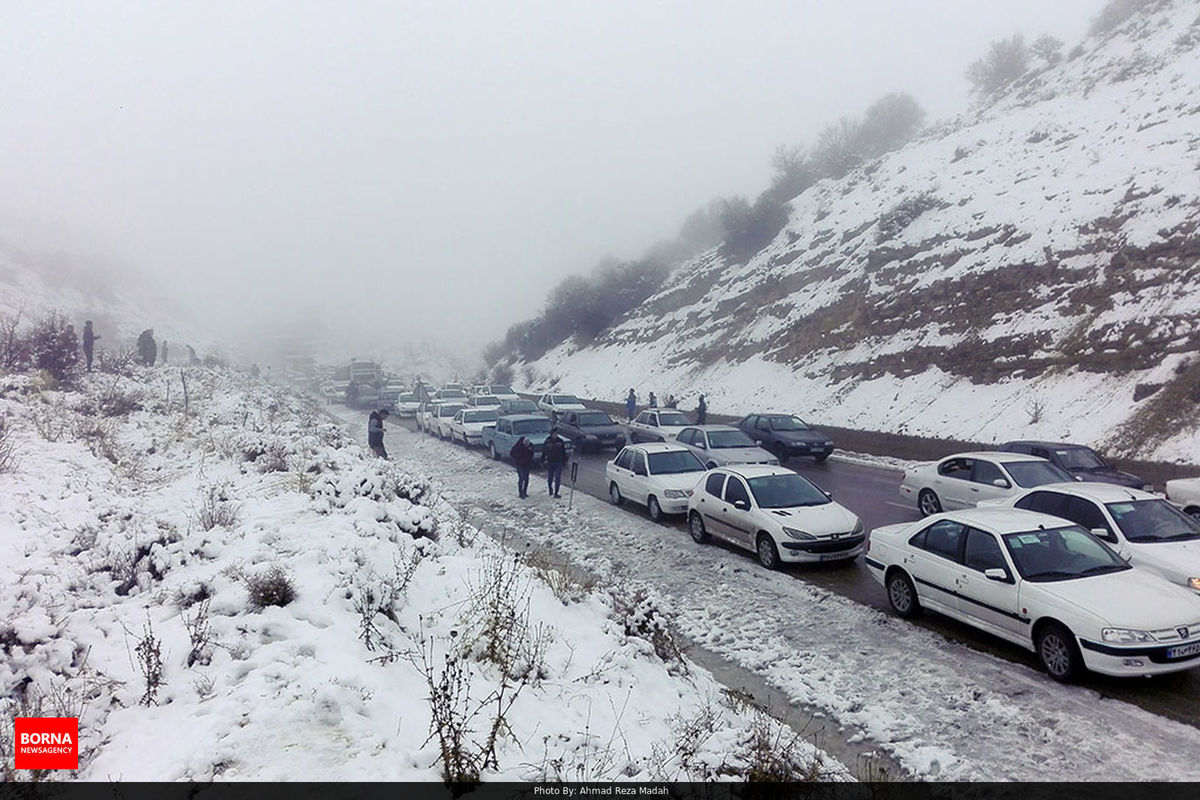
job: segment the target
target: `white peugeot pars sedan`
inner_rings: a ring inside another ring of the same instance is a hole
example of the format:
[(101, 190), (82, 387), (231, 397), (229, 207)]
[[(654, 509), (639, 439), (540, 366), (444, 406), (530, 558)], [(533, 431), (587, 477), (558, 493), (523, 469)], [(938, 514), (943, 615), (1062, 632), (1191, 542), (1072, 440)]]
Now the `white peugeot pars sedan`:
[(936, 462), (915, 465), (905, 471), (900, 488), (901, 499), (914, 502), (920, 512), (927, 516), (941, 511), (973, 507), (983, 501), (1004, 499), (1018, 494), (1023, 490), (1049, 483), (1068, 482), (1076, 479), (1072, 475), (1044, 459), (1023, 454), (1002, 452), (971, 452), (948, 456)]
[(1046, 671), (1058, 681), (1068, 681), (1085, 668), (1108, 675), (1133, 676), (1175, 672), (1200, 665), (1200, 597), (1147, 571), (1136, 569), (1088, 531), (1063, 519), (1034, 512), (996, 506), (939, 514), (924, 520), (873, 529), (865, 561), (875, 578), (883, 584), (892, 608), (902, 617), (915, 617), (925, 606), (1034, 651)]
[(664, 514), (683, 514), (687, 512), (688, 502), (694, 488), (706, 471), (704, 464), (685, 447), (666, 442), (625, 446), (613, 460), (606, 464), (606, 476), (609, 482), (610, 499), (619, 506), (626, 499), (645, 505), (651, 518), (658, 522)]
[(863, 525), (857, 516), (831, 499), (830, 495), (802, 476), (779, 466), (739, 465), (710, 470), (702, 484), (697, 485), (688, 504), (689, 533), (697, 543), (704, 543), (713, 535), (756, 553), (764, 568), (775, 569), (782, 563), (805, 563), (853, 559), (862, 552), (864, 544)]

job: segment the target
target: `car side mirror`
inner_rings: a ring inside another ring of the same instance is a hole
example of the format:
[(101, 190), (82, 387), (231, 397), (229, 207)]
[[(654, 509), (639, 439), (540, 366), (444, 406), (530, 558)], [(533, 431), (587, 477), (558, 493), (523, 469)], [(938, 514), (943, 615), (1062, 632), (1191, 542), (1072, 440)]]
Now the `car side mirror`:
[(750, 507), (748, 500), (738, 499), (733, 502), (733, 506), (740, 510), (748, 510)]
[(984, 570), (984, 575), (986, 579), (999, 582), (1009, 582), (1009, 576), (1007, 570), (1000, 568), (993, 568)]
[(702, 441), (695, 442), (695, 446), (699, 448), (700, 449), (708, 449), (706, 444)]
[(1000, 488), (1010, 488), (1010, 483), (1006, 480), (1001, 478), (997, 478), (992, 481), (993, 485)]
[(830, 491), (823, 491), (823, 493), (827, 498), (832, 499), (834, 494)]
[(756, 445), (762, 447), (764, 444), (763, 440), (756, 440)]

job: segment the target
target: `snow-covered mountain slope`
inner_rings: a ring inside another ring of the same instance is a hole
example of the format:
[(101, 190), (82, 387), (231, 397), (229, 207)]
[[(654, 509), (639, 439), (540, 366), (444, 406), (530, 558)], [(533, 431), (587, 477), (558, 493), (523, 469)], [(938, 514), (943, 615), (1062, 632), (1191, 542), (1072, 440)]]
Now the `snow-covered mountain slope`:
[(622, 398), (629, 388), (690, 396), (705, 392), (712, 409), (735, 413), (766, 407), (798, 411), (832, 425), (991, 441), (1030, 436), (1091, 442), (1144, 458), (1195, 460), (1200, 392), (1200, 188), (1200, 6), (1189, 0), (1158, 3), (1102, 39), (1091, 38), (1059, 65), (1029, 74), (992, 104), (943, 125), (912, 145), (835, 181), (823, 181), (792, 200), (790, 222), (773, 242), (742, 265), (715, 250), (679, 268), (662, 290), (588, 347), (567, 342), (529, 366), (532, 382), (595, 397)]

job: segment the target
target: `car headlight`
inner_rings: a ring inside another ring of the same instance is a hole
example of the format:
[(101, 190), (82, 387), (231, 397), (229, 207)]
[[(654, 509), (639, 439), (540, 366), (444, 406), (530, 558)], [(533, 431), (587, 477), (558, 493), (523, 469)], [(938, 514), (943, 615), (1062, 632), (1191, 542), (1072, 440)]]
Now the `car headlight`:
[(1200, 591), (1200, 577), (1189, 577), (1187, 581), (1188, 587), (1196, 591)]
[(834, 443), (833, 441), (825, 441), (824, 444), (825, 447), (833, 447)]
[(667, 498), (674, 498), (676, 499), (686, 497), (691, 493), (685, 490), (675, 489), (668, 489), (664, 491), (664, 496)]
[(785, 535), (792, 539), (799, 540), (814, 540), (817, 538), (804, 531), (797, 529), (787, 527), (783, 527), (782, 529)]
[(585, 439), (592, 440), (596, 440), (597, 436), (593, 434), (585, 434)]
[(859, 518), (851, 533), (854, 534), (858, 534), (863, 532), (864, 528), (863, 522)]
[(1155, 642), (1154, 638), (1147, 632), (1133, 629), (1107, 628), (1102, 629), (1102, 637), (1104, 641), (1109, 642), (1125, 643), (1142, 642)]

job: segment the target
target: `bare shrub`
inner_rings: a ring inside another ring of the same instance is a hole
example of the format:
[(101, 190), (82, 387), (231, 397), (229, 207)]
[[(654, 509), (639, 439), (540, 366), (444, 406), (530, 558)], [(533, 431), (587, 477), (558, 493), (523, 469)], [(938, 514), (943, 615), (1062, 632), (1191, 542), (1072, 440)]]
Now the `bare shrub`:
[(1033, 43), (1030, 48), (1030, 53), (1041, 60), (1048, 66), (1053, 66), (1061, 61), (1064, 44), (1061, 40), (1049, 34), (1042, 34)]
[(216, 485), (208, 487), (201, 500), (201, 504), (196, 512), (196, 521), (204, 531), (210, 531), (217, 527), (232, 529), (238, 524), (240, 517), (240, 505), (232, 500), (229, 493), (229, 487), (224, 485)]
[(249, 594), (251, 604), (256, 609), (260, 609), (270, 606), (286, 606), (296, 598), (296, 588), (291, 579), (281, 566), (273, 565), (264, 572), (258, 575), (250, 575), (245, 577), (245, 581)]
[(551, 590), (555, 596), (566, 605), (572, 602), (579, 602), (594, 590), (597, 584), (595, 577), (569, 564), (557, 562), (543, 549), (535, 549), (526, 553), (524, 561)]
[(32, 414), (32, 419), (36, 432), (47, 442), (58, 442), (73, 429), (73, 419), (63, 415), (61, 409), (35, 409)]
[(154, 636), (149, 617), (142, 631), (144, 635), (139, 639), (135, 648), (135, 652), (145, 683), (145, 690), (141, 699), (141, 704), (148, 706), (157, 704), (157, 696), (165, 682), (163, 674), (163, 658), (161, 648), (161, 640)]
[(883, 241), (893, 238), (898, 235), (923, 214), (928, 211), (943, 208), (947, 206), (930, 189), (917, 195), (905, 199), (881, 215), (878, 227), (878, 240)]
[(21, 333), (20, 326), (22, 313), (19, 309), (15, 314), (0, 314), (0, 369), (11, 372), (21, 371), (27, 368), (33, 358), (29, 339)]
[(393, 622), (397, 622), (397, 606), (406, 593), (417, 568), (423, 559), (422, 551), (414, 547), (411, 557), (406, 561), (395, 560), (392, 575), (380, 577), (372, 575), (358, 583), (353, 593), (352, 604), (360, 618), (359, 635), (369, 650), (375, 650), (377, 646), (388, 646), (387, 639), (375, 624), (377, 616), (382, 615)]
[(135, 366), (137, 362), (137, 353), (131, 348), (116, 351), (102, 350), (97, 353), (96, 366), (97, 370), (103, 373), (129, 377), (133, 375)]
[(189, 636), (190, 648), (186, 661), (186, 666), (191, 667), (196, 664), (207, 665), (211, 662), (212, 653), (211, 640), (211, 625), (209, 617), (209, 599), (204, 599), (197, 607), (194, 616), (180, 615)]
[(526, 681), (540, 680), (545, 674), (545, 652), (549, 642), (549, 633), (542, 625), (534, 626), (530, 623), (529, 582), (522, 576), (518, 557), (505, 554), (496, 554), (485, 558), (470, 587), (470, 604), (462, 619), (464, 629), (462, 640), (463, 653), (477, 660), (495, 664), (507, 679)]
[(87, 394), (78, 407), (79, 412), (106, 417), (124, 417), (135, 411), (139, 411), (143, 409), (141, 392), (124, 387), (117, 378), (103, 384)]
[(1139, 13), (1154, 5), (1159, 0), (1109, 0), (1091, 22), (1089, 29), (1089, 33), (1094, 36), (1100, 36), (1111, 32)]
[(1030, 52), (1021, 34), (1018, 33), (1007, 39), (996, 40), (991, 43), (985, 56), (970, 65), (966, 74), (974, 92), (982, 96), (993, 94), (1019, 78), (1027, 71)]
[(12, 424), (6, 416), (0, 416), (0, 473), (6, 473), (15, 470), (17, 463), (17, 449)]
[(115, 465), (120, 462), (120, 454), (116, 440), (116, 432), (113, 424), (107, 421), (88, 417), (75, 417), (72, 425), (74, 438), (82, 440), (89, 450), (95, 457), (104, 459)]
[(73, 326), (67, 322), (65, 317), (57, 312), (53, 312), (37, 322), (30, 334), (30, 346), (32, 353), (33, 366), (46, 371), (57, 381), (62, 382), (67, 381), (77, 370), (80, 359), (80, 347), (78, 338)]
[(1039, 423), (1043, 419), (1045, 408), (1045, 403), (1043, 399), (1039, 398), (1033, 398), (1026, 404), (1026, 410), (1031, 424)]
[(741, 778), (749, 782), (814, 782), (827, 781), (833, 776), (818, 756), (806, 749), (800, 735), (783, 725), (764, 712), (757, 712), (746, 736), (741, 742), (739, 755), (745, 766), (740, 771)]
[(671, 672), (686, 674), (688, 670), (682, 647), (674, 635), (672, 619), (660, 609), (658, 600), (646, 588), (639, 588), (629, 595), (619, 591), (613, 593), (613, 617), (622, 626), (626, 635), (643, 639), (652, 645), (656, 655), (666, 663)]

